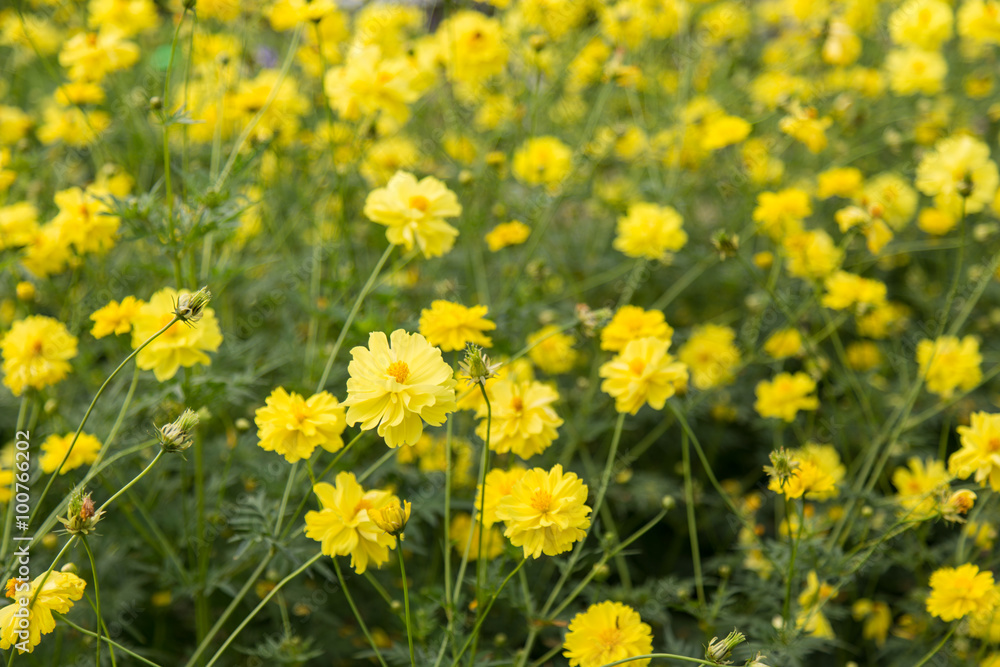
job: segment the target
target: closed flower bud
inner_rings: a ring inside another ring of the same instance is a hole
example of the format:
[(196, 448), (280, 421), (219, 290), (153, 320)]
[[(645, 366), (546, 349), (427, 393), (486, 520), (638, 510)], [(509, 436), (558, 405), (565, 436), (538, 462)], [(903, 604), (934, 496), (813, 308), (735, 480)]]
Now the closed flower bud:
[(729, 658), (733, 649), (746, 640), (745, 635), (735, 630), (724, 639), (720, 640), (714, 636), (706, 650), (705, 655), (707, 660), (716, 664), (723, 665), (730, 664)]
[(411, 511), (411, 503), (408, 501), (404, 501), (401, 506), (399, 503), (391, 504), (381, 508), (372, 508), (368, 510), (368, 517), (380, 528), (391, 535), (396, 536), (401, 534), (405, 527), (409, 519)]
[(212, 296), (206, 286), (193, 293), (181, 294), (177, 299), (173, 313), (182, 321), (188, 323), (194, 323), (201, 319), (204, 309), (210, 301)]
[(63, 524), (67, 532), (74, 535), (88, 535), (95, 530), (97, 524), (105, 513), (97, 511), (89, 493), (85, 493), (81, 491), (72, 496), (68, 505), (66, 518), (59, 517), (59, 521)]
[(973, 491), (967, 489), (964, 489), (953, 492), (945, 499), (941, 507), (941, 514), (946, 521), (958, 523), (964, 523), (964, 519), (960, 516), (967, 513), (973, 506), (977, 496)]
[(763, 661), (767, 658), (759, 652), (757, 654), (748, 660), (745, 667), (769, 667)]
[(489, 379), (495, 376), (500, 364), (492, 364), (489, 358), (480, 347), (469, 342), (466, 346), (466, 353), (465, 360), (459, 365), (462, 370), (469, 379), (471, 383), (479, 383), (483, 384)]
[(192, 443), (192, 431), (199, 422), (199, 416), (193, 411), (187, 408), (176, 420), (158, 428), (160, 444), (167, 452), (177, 452), (182, 451), (190, 447)]

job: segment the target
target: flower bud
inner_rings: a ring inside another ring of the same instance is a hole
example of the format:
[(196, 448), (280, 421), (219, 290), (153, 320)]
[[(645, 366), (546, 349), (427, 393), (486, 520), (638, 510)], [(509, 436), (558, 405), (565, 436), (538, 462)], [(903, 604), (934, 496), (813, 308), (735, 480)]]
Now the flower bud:
[(193, 442), (192, 437), (192, 431), (199, 422), (198, 414), (188, 408), (175, 420), (157, 429), (161, 446), (168, 452), (177, 452), (185, 450), (190, 447)]
[(368, 515), (377, 526), (391, 535), (396, 536), (401, 534), (405, 527), (409, 519), (411, 511), (411, 503), (408, 501), (404, 501), (401, 506), (398, 501), (381, 508), (373, 508), (368, 510)]
[(67, 532), (74, 535), (88, 535), (95, 530), (96, 526), (104, 514), (103, 510), (98, 513), (89, 493), (79, 491), (72, 496), (68, 505), (66, 518), (59, 517), (59, 521), (63, 524)]
[(469, 342), (466, 347), (466, 353), (465, 360), (460, 364), (460, 368), (473, 384), (477, 383), (484, 384), (489, 379), (495, 376), (500, 364), (492, 364), (489, 358), (480, 347)]
[(733, 649), (746, 640), (745, 635), (735, 630), (724, 639), (720, 640), (714, 636), (706, 650), (705, 655), (707, 660), (716, 664), (723, 665), (730, 664), (729, 658)]
[(178, 297), (173, 313), (182, 321), (188, 323), (194, 323), (201, 319), (204, 309), (213, 297), (207, 287), (202, 287), (198, 292), (182, 294)]

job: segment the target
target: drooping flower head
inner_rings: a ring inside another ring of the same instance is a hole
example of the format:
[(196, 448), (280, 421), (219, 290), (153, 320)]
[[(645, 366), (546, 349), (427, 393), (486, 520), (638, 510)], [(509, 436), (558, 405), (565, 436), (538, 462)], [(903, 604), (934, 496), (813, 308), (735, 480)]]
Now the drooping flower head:
[(348, 407), (346, 419), (349, 426), (360, 422), (363, 430), (375, 429), (390, 447), (417, 443), (423, 431), (423, 422), (436, 426), (444, 422), (448, 414), (456, 410), (454, 371), (442, 359), (441, 351), (431, 345), (421, 334), (410, 334), (399, 328), (388, 339), (382, 331), (370, 333), (368, 347), (357, 346), (350, 351), (353, 358), (348, 369), (350, 376), (347, 382), (348, 397), (343, 404)]
[(396, 538), (377, 526), (367, 511), (400, 504), (398, 498), (388, 491), (375, 490), (365, 491), (357, 481), (353, 473), (341, 472), (337, 475), (334, 486), (324, 482), (314, 485), (313, 490), (321, 504), (322, 510), (308, 512), (305, 517), (305, 536), (320, 542), (322, 553), (329, 556), (351, 556), (351, 565), (358, 574), (363, 574), (371, 562), (377, 567), (389, 559), (388, 551), (396, 546)]
[[(599, 667), (606, 664), (652, 652), (652, 632), (650, 626), (642, 622), (640, 616), (634, 609), (618, 602), (605, 601), (590, 606), (585, 612), (578, 613), (570, 622), (563, 646), (563, 654), (569, 661), (570, 667)], [(632, 661), (628, 663), (641, 667), (649, 664), (650, 659)]]
[(346, 426), (344, 407), (328, 392), (324, 391), (306, 398), (294, 392), (289, 394), (283, 387), (277, 387), (266, 400), (266, 406), (257, 410), (255, 421), (258, 427), (259, 444), (261, 448), (281, 454), (291, 463), (311, 456), (317, 445), (330, 452), (339, 451), (343, 446), (342, 434)]
[[(27, 651), (18, 647), (19, 653), (31, 652), (40, 643), (42, 635), (51, 633), (55, 628), (54, 612), (65, 614), (72, 608), (74, 602), (82, 598), (86, 582), (75, 574), (59, 571), (51, 571), (42, 585), (43, 574), (29, 582), (17, 579), (9, 579), (6, 586), (6, 596), (16, 600), (0, 609), (0, 649), (6, 650), (14, 646), (27, 644)], [(20, 618), (15, 614), (21, 609), (30, 605), (26, 629), (21, 627)], [(33, 597), (35, 603), (29, 604)]]
[(537, 558), (542, 554), (553, 556), (569, 551), (575, 542), (583, 538), (590, 525), (589, 515), (592, 509), (585, 505), (589, 488), (573, 473), (564, 473), (561, 465), (557, 464), (549, 472), (539, 467), (526, 471), (512, 489), (510, 494), (502, 498), (496, 510), (496, 518), (507, 525), (504, 534), (514, 546), (523, 548), (525, 557)]

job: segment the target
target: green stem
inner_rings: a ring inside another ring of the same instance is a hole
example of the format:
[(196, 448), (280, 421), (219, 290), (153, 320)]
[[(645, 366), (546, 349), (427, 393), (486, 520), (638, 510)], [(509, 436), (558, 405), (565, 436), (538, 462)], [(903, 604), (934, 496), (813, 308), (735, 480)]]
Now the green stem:
[[(95, 604), (95, 612), (97, 619), (98, 630), (103, 628), (109, 643), (111, 638), (104, 623), (100, 610), (101, 606), (97, 571), (93, 555), (86, 537), (82, 537), (81, 541), (88, 556), (91, 567), (94, 586)], [(100, 649), (101, 643), (99, 640), (96, 644), (95, 666), (101, 665), (100, 657), (101, 653)], [(115, 661), (113, 648), (110, 650), (113, 665)]]
[(280, 533), (284, 515), (286, 510), (288, 501), (295, 478), (299, 462), (295, 461), (291, 466), (279, 509), (273, 534), (276, 538)]
[(788, 533), (791, 540), (791, 550), (786, 578), (785, 592), (782, 616), (786, 627), (790, 620), (790, 609), (795, 568), (798, 547), (802, 537), (804, 522), (804, 512), (800, 510), (797, 514), (799, 523), (797, 535), (793, 537), (792, 532), (791, 520), (792, 514), (790, 510), (793, 501), (786, 497), (785, 508), (786, 506), (786, 521), (788, 525)]
[(158, 461), (165, 451), (165, 450), (161, 448), (151, 462), (135, 477), (104, 503), (103, 503), (98, 511), (98, 514), (111, 504), (116, 499), (124, 493), (136, 483), (145, 475), (146, 475)]
[(382, 667), (387, 667), (376, 643), (372, 637), (368, 628), (356, 606), (352, 597), (350, 594), (340, 568), (336, 556), (332, 558), (337, 576), (344, 594), (353, 613)]
[(956, 630), (957, 624), (953, 624), (947, 633), (938, 644), (917, 663), (914, 667), (921, 667), (925, 664), (935, 655), (936, 655)]
[(485, 565), (483, 555), (484, 536), (486, 532), (484, 513), (486, 489), (486, 478), (489, 468), (489, 461), (492, 413), (491, 403), (485, 388), (485, 384), (481, 382), (478, 384), (487, 407), (487, 422), (486, 437), (484, 444), (480, 478), (481, 489), (479, 511), (478, 510), (479, 535), (477, 551), (477, 575), (476, 596), (477, 604), (481, 609), (482, 601), (481, 597), (483, 586), (483, 578), (485, 574)]
[(256, 615), (270, 600), (275, 595), (288, 583), (320, 559), (324, 554), (318, 553), (275, 585), (271, 590), (251, 612), (243, 620), (231, 634), (213, 656), (206, 667), (211, 667), (221, 656), (229, 646)]
[[(12, 543), (11, 536), (11, 530), (13, 525), (14, 511), (15, 504), (11, 499), (8, 503), (4, 528), (3, 533), (3, 542), (0, 548), (0, 561), (4, 561), (7, 551), (8, 545)], [(15, 436), (20, 439), (19, 434), (23, 427), (27, 414), (27, 406), (30, 389), (21, 396), (15, 430)], [(15, 496), (17, 476), (13, 475), (9, 487), (10, 497), (12, 500)]]
[(499, 587), (491, 597), (486, 607), (479, 614), (471, 635), (462, 648), (454, 660), (454, 664), (457, 664), (475, 638), (479, 636), (479, 631), (486, 617), (499, 595), (513, 576), (517, 573), (527, 560), (527, 558), (523, 558), (518, 564), (506, 577)]
[(360, 308), (361, 304), (374, 283), (379, 273), (391, 254), (394, 246), (390, 244), (383, 253), (355, 301), (330, 354), (315, 393), (321, 392), (325, 386), (340, 348)]
[(686, 432), (682, 432), (682, 453), (685, 501), (696, 588), (699, 605), (704, 611), (706, 604), (705, 596), (695, 513), (695, 504), (690, 456), (690, 440)]
[(124, 653), (138, 660), (144, 664), (154, 667), (161, 667), (158, 664), (146, 658), (111, 640), (103, 637), (99, 634), (86, 629), (68, 620), (67, 616), (60, 615), (60, 619), (68, 625), (81, 633), (94, 638), (99, 641), (105, 641), (110, 646), (118, 649)]
[(403, 556), (401, 540), (396, 549), (400, 565), (404, 598), (404, 610), (411, 667), (416, 667), (413, 639), (413, 634), (408, 593), (408, 585)]
[(628, 658), (604, 664), (602, 667), (613, 667), (635, 661), (640, 660), (646, 660), (654, 658), (662, 658), (710, 666), (711, 667), (718, 667), (719, 663), (696, 658), (666, 653), (652, 653)]
[(168, 236), (175, 281), (178, 288), (182, 285), (180, 255), (172, 246), (176, 240), (175, 235), (174, 204), (172, 186), (172, 173), (170, 161), (169, 130), (171, 125), (166, 121), (173, 115), (169, 105), (170, 86), (172, 70), (179, 34), (187, 12), (187, 8), (185, 8), (174, 32), (165, 76), (164, 91), (162, 96), (163, 132), (163, 152), (165, 192), (168, 214)]

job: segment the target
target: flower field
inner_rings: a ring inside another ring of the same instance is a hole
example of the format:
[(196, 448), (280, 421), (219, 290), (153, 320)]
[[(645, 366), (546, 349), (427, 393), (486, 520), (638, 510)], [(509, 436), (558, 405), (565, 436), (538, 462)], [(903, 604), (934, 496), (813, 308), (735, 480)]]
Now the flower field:
[(319, 0), (13, 0), (0, 6), (0, 579), (0, 658), (8, 665), (187, 667), (289, 665), (596, 667), (658, 665), (1000, 667), (1000, 497), (1000, 0), (505, 0), (408, 3)]

